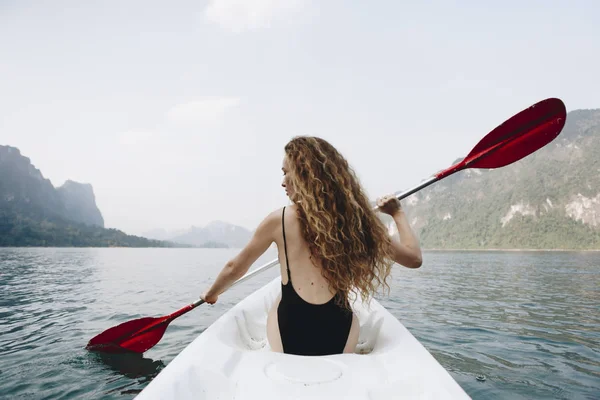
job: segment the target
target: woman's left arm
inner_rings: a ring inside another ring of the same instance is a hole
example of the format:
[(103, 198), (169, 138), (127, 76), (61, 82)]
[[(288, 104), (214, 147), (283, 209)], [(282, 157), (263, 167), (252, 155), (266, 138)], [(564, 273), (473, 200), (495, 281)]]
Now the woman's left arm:
[(219, 295), (224, 292), (227, 288), (237, 280), (246, 274), (250, 267), (269, 247), (274, 241), (276, 229), (280, 226), (280, 222), (276, 211), (270, 214), (260, 223), (248, 244), (244, 247), (238, 255), (226, 263), (213, 284), (201, 297), (207, 303), (214, 304), (217, 300)]

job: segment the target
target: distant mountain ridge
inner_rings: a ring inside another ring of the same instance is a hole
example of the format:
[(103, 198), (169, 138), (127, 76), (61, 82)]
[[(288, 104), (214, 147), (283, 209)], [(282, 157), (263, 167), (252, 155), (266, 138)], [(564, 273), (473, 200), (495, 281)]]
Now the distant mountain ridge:
[[(570, 111), (564, 129), (556, 139), (543, 148), (516, 163), (494, 170), (465, 170), (434, 184), (403, 200), (403, 204), (412, 227), (418, 235), (423, 248), (460, 249), (600, 249), (600, 109)], [(387, 218), (390, 229), (395, 229)]]
[(44, 178), (40, 170), (33, 166), (29, 158), (21, 155), (19, 149), (9, 146), (0, 146), (0, 208), (16, 210), (27, 215), (39, 217), (58, 217), (89, 225), (104, 227), (104, 220), (95, 202), (95, 198), (92, 186), (88, 184), (83, 184), (68, 180), (63, 186), (56, 189), (49, 180)]
[(243, 227), (231, 224), (224, 221), (213, 221), (203, 227), (193, 226), (186, 230), (177, 232), (170, 234), (163, 229), (157, 229), (143, 233), (145, 237), (163, 240), (169, 240), (175, 242), (194, 246), (205, 247), (216, 247), (239, 248), (244, 247), (248, 242), (252, 236), (252, 232)]
[(115, 246), (138, 247), (173, 247), (173, 244), (126, 234), (116, 229), (104, 229), (104, 219), (96, 204), (93, 188), (90, 184), (78, 183), (70, 180), (57, 189), (42, 175), (41, 171), (34, 167), (30, 159), (22, 155), (17, 148), (9, 146), (0, 146), (0, 246), (89, 246), (98, 247)]

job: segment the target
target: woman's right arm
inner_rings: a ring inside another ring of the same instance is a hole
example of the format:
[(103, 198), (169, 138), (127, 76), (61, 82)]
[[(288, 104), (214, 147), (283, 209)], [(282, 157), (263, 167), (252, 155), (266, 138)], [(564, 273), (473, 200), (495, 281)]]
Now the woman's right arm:
[(245, 275), (251, 266), (269, 247), (275, 240), (275, 235), (281, 223), (279, 215), (281, 214), (278, 210), (271, 213), (260, 223), (249, 242), (235, 257), (226, 263), (209, 289), (202, 294), (201, 298), (208, 303), (212, 304), (216, 302), (219, 295), (222, 293), (238, 279)]

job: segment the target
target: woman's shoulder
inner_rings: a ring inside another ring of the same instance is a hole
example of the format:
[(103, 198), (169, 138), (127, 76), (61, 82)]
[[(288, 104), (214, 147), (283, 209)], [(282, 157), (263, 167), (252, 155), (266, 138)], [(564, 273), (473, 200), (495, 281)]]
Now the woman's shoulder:
[(287, 219), (289, 214), (290, 215), (296, 215), (297, 209), (297, 205), (293, 204), (288, 204), (290, 205), (283, 206), (269, 212), (265, 218), (265, 220), (275, 219), (279, 218), (280, 222), (285, 212), (285, 218)]
[(292, 206), (284, 206), (271, 211), (263, 218), (261, 225), (270, 226), (275, 226), (280, 225), (284, 214), (284, 208), (286, 217)]
[(297, 206), (295, 205), (286, 205), (288, 206), (283, 206), (269, 212), (264, 218), (260, 225), (261, 225), (270, 229), (280, 229), (282, 224), (283, 218), (288, 221), (295, 218), (296, 214)]

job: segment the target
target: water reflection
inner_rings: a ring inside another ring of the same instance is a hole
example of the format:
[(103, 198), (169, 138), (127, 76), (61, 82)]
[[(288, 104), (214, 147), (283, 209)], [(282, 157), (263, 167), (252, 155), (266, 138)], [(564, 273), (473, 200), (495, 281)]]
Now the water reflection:
[(129, 353), (113, 354), (97, 352), (90, 352), (90, 356), (92, 360), (105, 366), (112, 371), (130, 379), (147, 378), (143, 380), (154, 378), (165, 366), (164, 361), (145, 358), (142, 354), (136, 353)]

